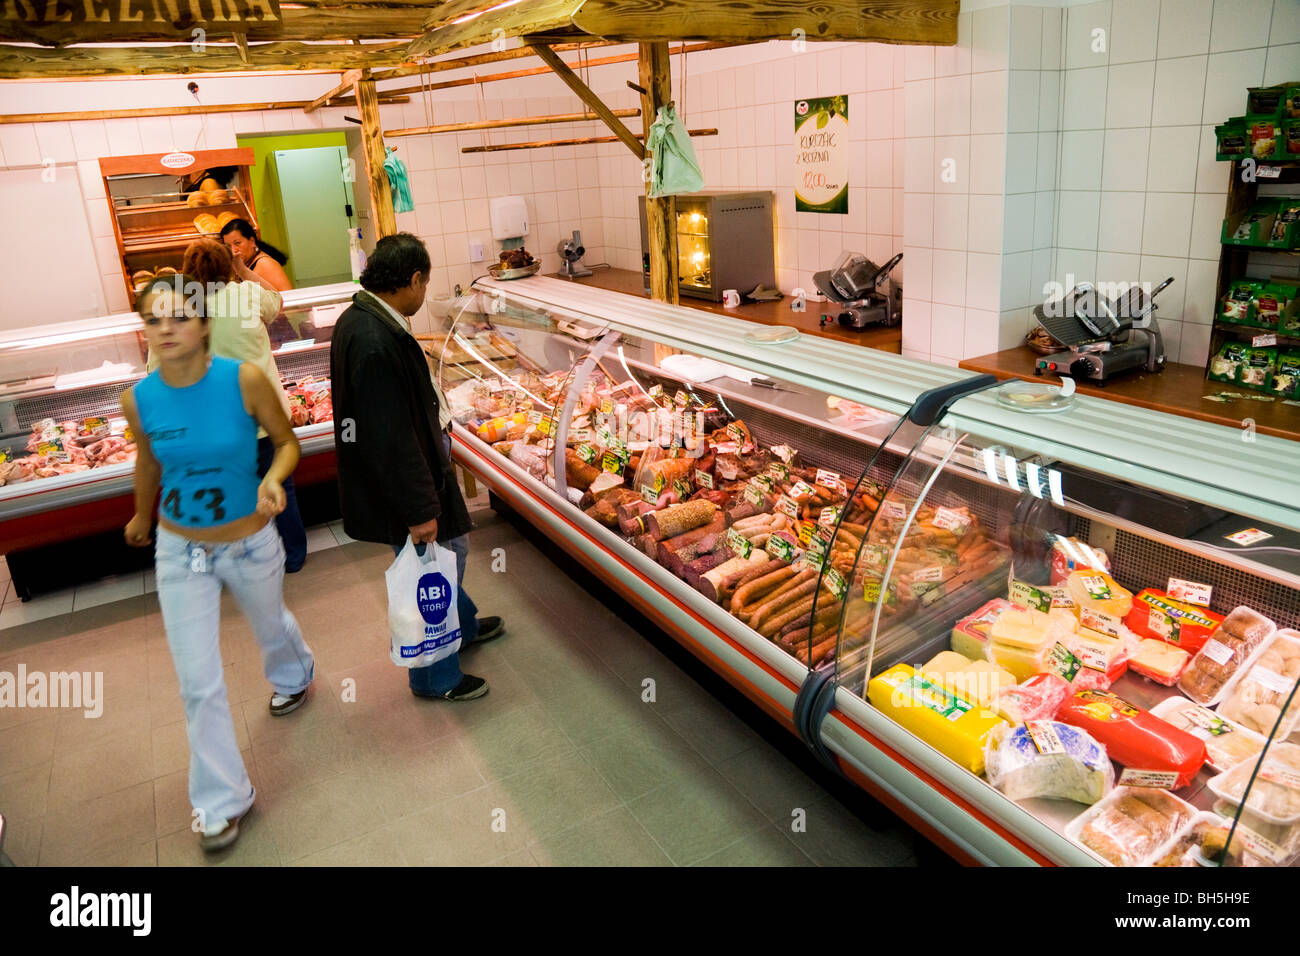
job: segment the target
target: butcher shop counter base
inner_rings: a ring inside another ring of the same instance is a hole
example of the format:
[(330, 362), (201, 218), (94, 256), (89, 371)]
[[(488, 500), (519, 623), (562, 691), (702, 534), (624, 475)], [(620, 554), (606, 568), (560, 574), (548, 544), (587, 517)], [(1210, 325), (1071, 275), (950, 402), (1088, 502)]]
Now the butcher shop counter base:
[[(1222, 391), (1246, 393), (1243, 389), (1224, 383), (1208, 381), (1202, 367), (1167, 363), (1162, 372), (1153, 373), (1137, 370), (1122, 374), (1103, 386), (1079, 383), (1076, 389), (1079, 393), (1240, 429), (1245, 419), (1253, 419), (1256, 433), (1300, 441), (1300, 407), (1283, 405), (1280, 401), (1269, 402), (1245, 400), (1225, 404), (1207, 401), (1202, 396)], [(991, 374), (1002, 380), (1015, 378), (1027, 381), (1048, 382), (1056, 379), (1034, 375), (1035, 362), (1041, 357), (1026, 346), (963, 360), (958, 367), (975, 372)]]

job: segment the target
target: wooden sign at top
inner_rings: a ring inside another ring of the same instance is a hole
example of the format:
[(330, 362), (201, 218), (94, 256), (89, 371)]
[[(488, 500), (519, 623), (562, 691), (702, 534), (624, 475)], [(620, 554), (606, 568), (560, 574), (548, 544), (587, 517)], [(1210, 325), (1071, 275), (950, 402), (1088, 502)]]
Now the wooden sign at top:
[(272, 34), (280, 32), (283, 22), (278, 0), (0, 0), (0, 34), (28, 33), (39, 36), (57, 36), (61, 42), (72, 42), (156, 34), (172, 29), (184, 35), (197, 26), (216, 33), (245, 32)]

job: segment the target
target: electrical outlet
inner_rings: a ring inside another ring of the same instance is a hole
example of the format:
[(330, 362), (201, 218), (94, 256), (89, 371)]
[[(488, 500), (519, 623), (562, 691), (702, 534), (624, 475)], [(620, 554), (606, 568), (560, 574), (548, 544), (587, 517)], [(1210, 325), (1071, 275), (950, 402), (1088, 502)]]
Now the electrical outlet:
[(484, 244), (480, 241), (474, 240), (469, 243), (470, 261), (475, 263), (484, 261), (485, 256)]

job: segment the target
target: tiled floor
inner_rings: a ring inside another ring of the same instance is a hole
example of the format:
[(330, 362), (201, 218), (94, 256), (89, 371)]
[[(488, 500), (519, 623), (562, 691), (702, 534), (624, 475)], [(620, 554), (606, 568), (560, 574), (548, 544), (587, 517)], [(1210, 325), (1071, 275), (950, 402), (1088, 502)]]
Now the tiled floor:
[[(259, 797), (236, 846), (205, 859), (191, 830), (186, 786), (188, 751), (175, 678), (150, 580), (140, 576), (81, 588), (0, 611), (0, 671), (92, 670), (104, 672), (104, 715), (88, 720), (79, 712), (0, 708), (0, 808), (10, 827), (4, 850), (19, 865), (423, 865), (708, 865), (913, 864), (912, 834), (894, 822), (874, 830), (490, 511), (477, 511), (467, 582), (482, 611), (506, 615), (509, 633), (498, 642), (465, 653), (463, 665), (491, 682), (489, 696), (463, 705), (415, 700), (405, 688), (405, 675), (387, 661), (384, 572), (392, 554), (380, 546), (350, 542), (338, 527), (311, 530), (312, 555), (304, 571), (287, 579), (285, 595), (317, 657), (317, 680), (307, 707), (281, 720), (266, 713), (269, 694), (249, 630), (228, 600), (222, 608), (226, 679), (240, 745)], [(642, 680), (656, 681), (656, 701), (642, 702)]]

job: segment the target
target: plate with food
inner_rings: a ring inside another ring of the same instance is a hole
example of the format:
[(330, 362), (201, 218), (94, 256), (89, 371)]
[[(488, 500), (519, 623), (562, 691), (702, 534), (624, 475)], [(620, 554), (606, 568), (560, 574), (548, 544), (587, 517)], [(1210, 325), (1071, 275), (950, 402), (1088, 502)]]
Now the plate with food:
[(541, 269), (541, 262), (522, 248), (501, 251), (499, 262), (489, 267), (489, 273), (493, 278), (501, 280), (514, 280), (534, 275)]
[(1033, 413), (1045, 413), (1065, 411), (1075, 404), (1075, 384), (1072, 378), (1063, 378), (1060, 385), (1012, 380), (1005, 383), (997, 390), (997, 400), (1004, 406)]

